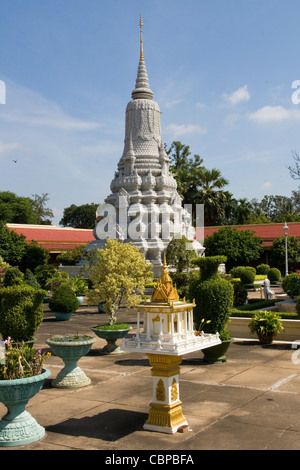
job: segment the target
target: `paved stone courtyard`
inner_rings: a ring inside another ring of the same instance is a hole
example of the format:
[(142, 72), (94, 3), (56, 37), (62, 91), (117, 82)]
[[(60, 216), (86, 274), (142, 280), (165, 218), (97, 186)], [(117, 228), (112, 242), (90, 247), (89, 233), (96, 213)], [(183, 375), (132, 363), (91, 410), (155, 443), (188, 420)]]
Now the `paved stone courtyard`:
[[(63, 364), (58, 357), (52, 356), (46, 365), (52, 373), (40, 392), (30, 400), (27, 408), (40, 424), (46, 428), (46, 436), (40, 441), (25, 446), (10, 448), (16, 450), (83, 450), (126, 451), (131, 455), (135, 451), (167, 451), (171, 452), (205, 450), (300, 450), (300, 358), (291, 343), (275, 342), (269, 346), (262, 346), (255, 340), (235, 340), (228, 350), (226, 363), (208, 365), (203, 360), (201, 351), (183, 357), (180, 378), (180, 397), (184, 414), (189, 424), (189, 429), (182, 433), (178, 432), (174, 435), (145, 431), (143, 425), (148, 415), (149, 405), (152, 398), (152, 380), (148, 358), (142, 354), (125, 353), (117, 355), (103, 356), (98, 353), (106, 343), (98, 337), (89, 354), (79, 361), (79, 365), (92, 380), (92, 384), (84, 388), (73, 390), (51, 388), (51, 380), (56, 377)], [(99, 314), (97, 308), (82, 305), (69, 321), (59, 323), (46, 305), (44, 320), (36, 336), (36, 346), (49, 349), (45, 340), (52, 334), (83, 333), (94, 335), (90, 327), (107, 321), (105, 314)], [(135, 312), (121, 309), (117, 320), (130, 322), (134, 332), (136, 316)], [(0, 418), (7, 409), (0, 403)]]

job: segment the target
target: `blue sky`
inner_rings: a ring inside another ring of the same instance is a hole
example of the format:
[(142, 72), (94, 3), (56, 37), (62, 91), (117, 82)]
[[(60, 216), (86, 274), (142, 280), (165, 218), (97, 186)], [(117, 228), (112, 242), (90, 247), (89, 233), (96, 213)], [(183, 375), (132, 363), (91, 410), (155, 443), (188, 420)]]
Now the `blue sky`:
[(0, 0), (0, 80), (6, 84), (6, 104), (0, 104), (0, 190), (9, 190), (20, 196), (49, 193), (48, 205), (56, 213), (52, 224), (58, 224), (64, 209), (72, 204), (101, 203), (110, 192), (110, 184), (123, 150), (125, 123), (125, 109), (135, 85), (139, 56), (139, 14), (143, 15), (144, 54), (150, 85), (160, 109), (163, 141), (169, 146), (174, 139), (190, 146), (191, 153), (201, 155), (207, 168), (218, 168), (230, 184), (226, 187), (236, 198), (261, 199), (266, 193), (290, 196), (300, 183), (291, 178), (288, 167), (293, 164), (292, 151), (300, 152), (300, 105), (296, 89), (291, 88), (294, 81), (300, 80), (299, 53), (299, 30), (300, 4), (298, 0), (32, 0)]

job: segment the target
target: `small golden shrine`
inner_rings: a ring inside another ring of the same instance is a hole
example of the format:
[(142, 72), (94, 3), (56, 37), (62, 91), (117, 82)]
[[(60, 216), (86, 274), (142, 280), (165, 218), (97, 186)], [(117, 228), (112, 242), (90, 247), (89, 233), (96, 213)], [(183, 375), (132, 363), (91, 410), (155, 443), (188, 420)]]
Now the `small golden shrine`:
[(136, 333), (134, 337), (124, 339), (122, 348), (126, 351), (146, 353), (152, 367), (151, 371), (153, 378), (153, 398), (150, 404), (149, 417), (144, 425), (144, 429), (168, 433), (175, 433), (179, 428), (189, 424), (183, 415), (179, 395), (179, 376), (180, 370), (179, 366), (182, 360), (182, 355), (203, 349), (220, 343), (219, 334), (205, 334), (195, 335), (193, 320), (193, 309), (196, 304), (179, 299), (178, 293), (167, 270), (166, 258), (164, 256), (163, 270), (150, 300), (142, 303), (137, 308), (137, 318)]
[(179, 296), (176, 287), (173, 287), (173, 283), (171, 278), (167, 270), (166, 258), (164, 254), (164, 260), (162, 273), (158, 281), (157, 286), (154, 290), (151, 298), (151, 302), (166, 302), (170, 303), (170, 302), (179, 300)]

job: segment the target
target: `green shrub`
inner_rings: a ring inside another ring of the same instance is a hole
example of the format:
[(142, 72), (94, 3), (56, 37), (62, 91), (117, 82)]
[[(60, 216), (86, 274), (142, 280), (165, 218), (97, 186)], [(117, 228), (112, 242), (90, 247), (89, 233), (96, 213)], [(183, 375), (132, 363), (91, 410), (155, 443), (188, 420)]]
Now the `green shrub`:
[(23, 283), (23, 279), (24, 275), (23, 274), (18, 268), (14, 267), (10, 267), (8, 268), (7, 268), (4, 275), (3, 286), (6, 287), (17, 285), (19, 285)]
[(69, 284), (70, 286), (69, 280), (70, 280), (68, 272), (64, 272), (56, 271), (53, 276), (47, 280), (45, 284), (45, 288), (49, 291), (55, 292), (59, 286), (60, 287), (63, 284)]
[(196, 306), (194, 310), (195, 327), (198, 328), (201, 323), (202, 319), (209, 322), (204, 325), (203, 330), (207, 333), (219, 333), (222, 340), (230, 338), (230, 333), (226, 329), (230, 316), (230, 312), (233, 302), (233, 285), (228, 281), (219, 277), (202, 282), (198, 281), (193, 282), (190, 289), (192, 296), (195, 300)]
[(83, 252), (84, 246), (85, 245), (82, 245), (71, 250), (65, 251), (61, 253), (61, 254), (57, 256), (57, 261), (58, 261), (64, 266), (72, 265), (76, 265), (81, 260)]
[(252, 271), (254, 273), (254, 277), (256, 274), (256, 269), (254, 267), (250, 266), (246, 266), (245, 269)]
[(188, 272), (171, 272), (169, 273), (172, 280), (174, 285), (175, 283), (180, 298), (185, 298), (191, 301), (193, 300), (190, 296), (189, 290), (191, 283), (199, 277), (199, 273), (197, 270), (195, 270)]
[(26, 269), (24, 277), (24, 280), (25, 284), (29, 285), (35, 289), (40, 289), (41, 287), (37, 280), (35, 275), (34, 275), (30, 269)]
[(232, 278), (241, 278), (241, 274), (245, 271), (245, 269), (249, 270), (253, 272), (255, 278), (256, 273), (256, 269), (254, 267), (250, 266), (238, 266), (233, 268), (232, 268), (229, 273), (230, 274)]
[(79, 302), (77, 298), (75, 293), (70, 286), (66, 284), (62, 284), (56, 289), (51, 298), (49, 302), (49, 306), (50, 310), (54, 312), (65, 313), (75, 312), (79, 306)]
[(193, 260), (193, 264), (199, 267), (200, 269), (200, 277), (201, 281), (203, 281), (214, 277), (218, 277), (218, 269), (219, 265), (226, 262), (227, 258), (226, 256), (218, 255), (220, 256), (203, 257), (199, 257)]
[(300, 295), (300, 274), (298, 273), (293, 273), (284, 277), (282, 281), (282, 287), (284, 291), (289, 297), (293, 299), (295, 297)]
[(255, 274), (252, 269), (246, 268), (240, 272), (240, 277), (241, 283), (242, 285), (253, 284), (255, 279)]
[(239, 282), (235, 282), (233, 283), (232, 284), (234, 289), (234, 293), (233, 304), (234, 307), (242, 305), (247, 301), (248, 293), (245, 287)]
[(58, 270), (54, 265), (46, 264), (48, 265), (43, 265), (39, 266), (34, 270), (34, 274), (35, 274), (37, 280), (43, 289), (47, 288), (46, 287), (46, 284), (49, 279), (54, 276), (54, 274), (59, 271)]
[(240, 278), (241, 272), (246, 268), (243, 266), (239, 266), (232, 268), (229, 272), (229, 273), (233, 279), (234, 277), (235, 279)]
[(9, 336), (14, 341), (22, 342), (32, 340), (43, 319), (43, 299), (46, 294), (44, 290), (37, 290), (30, 286), (24, 284), (22, 285), (15, 285), (0, 289), (0, 332), (3, 339), (7, 339)]
[(267, 274), (267, 276), (271, 283), (272, 282), (276, 282), (280, 281), (281, 277), (281, 273), (279, 269), (275, 268), (270, 268), (270, 269)]
[(267, 264), (261, 264), (256, 267), (256, 273), (259, 275), (267, 275), (269, 270), (270, 270), (270, 266)]

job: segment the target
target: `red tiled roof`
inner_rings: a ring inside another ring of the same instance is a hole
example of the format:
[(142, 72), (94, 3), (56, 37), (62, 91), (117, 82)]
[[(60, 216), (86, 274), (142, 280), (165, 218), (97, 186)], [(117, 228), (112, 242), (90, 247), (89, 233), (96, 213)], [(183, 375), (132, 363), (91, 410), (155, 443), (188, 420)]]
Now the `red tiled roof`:
[[(35, 240), (46, 249), (53, 252), (59, 252), (76, 248), (78, 246), (85, 245), (94, 240), (93, 230), (89, 229), (78, 229), (45, 225), (10, 224), (7, 224), (8, 229), (14, 230), (19, 234), (23, 234), (27, 241)], [(242, 230), (251, 230), (263, 240), (263, 246), (266, 248), (271, 247), (274, 239), (284, 235), (283, 227), (283, 223), (275, 224), (240, 225), (235, 225), (229, 226)], [(287, 234), (297, 237), (300, 241), (300, 223), (288, 223), (289, 230)], [(218, 230), (225, 226), (211, 226), (209, 227), (204, 227), (204, 238)], [(198, 239), (196, 230), (196, 238)]]
[[(254, 231), (256, 236), (260, 237), (263, 241), (262, 245), (266, 248), (272, 246), (274, 239), (284, 235), (283, 223), (277, 223), (275, 224), (267, 224), (245, 225), (235, 225), (229, 226), (241, 230), (249, 230)], [(294, 236), (300, 240), (300, 223), (292, 222), (287, 224), (289, 228), (288, 235)], [(215, 232), (224, 227), (225, 226), (211, 226), (207, 227), (204, 227), (204, 239), (209, 235), (211, 235)]]
[(46, 249), (53, 252), (59, 252), (76, 248), (81, 245), (85, 245), (94, 240), (93, 230), (89, 229), (78, 229), (61, 227), (46, 225), (9, 224), (6, 224), (9, 229), (13, 230), (19, 234), (23, 234), (26, 238), (26, 241), (36, 240), (38, 244), (43, 246)]

